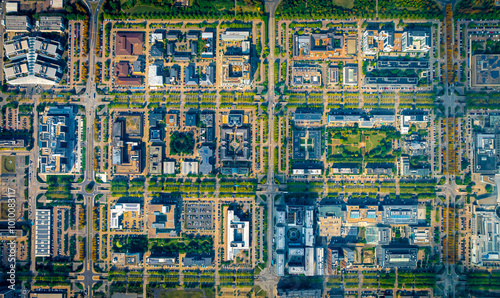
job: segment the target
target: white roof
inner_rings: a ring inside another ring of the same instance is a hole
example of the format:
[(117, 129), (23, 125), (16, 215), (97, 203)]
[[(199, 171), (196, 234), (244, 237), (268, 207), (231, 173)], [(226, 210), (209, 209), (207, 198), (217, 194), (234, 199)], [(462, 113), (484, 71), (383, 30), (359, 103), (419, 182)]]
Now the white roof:
[(18, 12), (18, 3), (16, 2), (7, 2), (6, 5), (6, 11), (7, 13), (14, 12)]

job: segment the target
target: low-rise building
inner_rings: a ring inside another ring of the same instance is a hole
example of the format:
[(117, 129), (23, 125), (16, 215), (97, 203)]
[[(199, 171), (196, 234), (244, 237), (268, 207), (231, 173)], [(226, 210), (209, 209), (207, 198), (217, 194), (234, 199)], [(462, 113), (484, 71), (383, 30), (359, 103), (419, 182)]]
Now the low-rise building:
[(486, 206), (483, 208), (475, 207), (472, 228), (472, 235), (471, 263), (477, 266), (488, 267), (498, 267), (500, 264), (500, 219), (498, 216), (494, 206)]
[(343, 85), (348, 86), (357, 86), (358, 84), (358, 66), (356, 65), (346, 65), (343, 69)]
[(431, 234), (430, 228), (428, 227), (413, 227), (412, 229), (412, 233), (410, 238), (411, 240), (411, 244), (420, 244), (418, 245), (426, 244), (430, 244)]
[(400, 159), (400, 166), (401, 170), (400, 174), (403, 176), (428, 176), (432, 173), (430, 167), (429, 169), (428, 165), (424, 164), (420, 166), (413, 166), (411, 165), (408, 157), (403, 155)]
[(416, 225), (418, 222), (418, 205), (384, 205), (383, 210), (381, 222), (387, 225)]
[(417, 124), (427, 123), (429, 120), (428, 112), (427, 111), (417, 110), (407, 110), (403, 111), (400, 117), (401, 121), (401, 134), (408, 134), (410, 127), (412, 123)]
[(161, 175), (162, 173), (162, 156), (163, 158), (162, 150), (162, 146), (150, 146), (149, 151), (149, 174), (154, 175)]
[(29, 32), (31, 29), (31, 21), (29, 17), (25, 15), (5, 15), (5, 30), (7, 31), (22, 32)]
[(226, 216), (227, 214), (227, 239), (226, 256), (226, 260), (233, 260), (238, 253), (243, 250), (248, 250), (250, 247), (250, 222), (240, 220), (240, 218), (234, 214), (234, 210), (228, 210)]
[(52, 213), (50, 209), (36, 209), (35, 227), (35, 257), (51, 257), (51, 229)]
[(291, 78), (291, 85), (295, 87), (304, 87), (321, 86), (322, 82), (321, 77), (321, 72), (319, 66), (313, 65), (295, 65), (292, 67)]
[(383, 246), (382, 251), (381, 266), (385, 268), (408, 268), (413, 269), (417, 267), (417, 261), (418, 247), (412, 246)]
[(199, 166), (199, 170), (202, 175), (207, 175), (212, 173), (213, 169), (213, 162), (212, 160), (214, 156), (214, 151), (208, 146), (202, 146), (199, 151), (199, 155), (201, 159), (200, 165)]
[[(140, 214), (141, 210), (141, 203), (116, 203), (110, 211), (110, 222), (109, 220), (110, 228), (113, 229), (121, 230), (124, 228), (122, 222), (124, 213), (130, 212), (132, 217), (138, 218)], [(125, 227), (125, 229), (132, 228), (130, 227)]]
[(318, 233), (320, 237), (327, 237), (327, 239), (333, 237), (340, 237), (344, 218), (344, 211), (342, 211), (342, 206), (333, 205), (331, 206), (322, 206), (318, 207), (318, 221), (317, 225), (318, 227), (319, 233)]
[(322, 118), (322, 114), (321, 111), (311, 110), (303, 110), (297, 109), (293, 114), (293, 118), (295, 125), (303, 125), (307, 126), (314, 125), (321, 125)]
[(205, 256), (207, 257), (201, 256), (188, 256), (184, 257), (184, 267), (203, 267), (201, 268), (209, 267), (213, 265), (213, 258), (211, 257)]
[(349, 224), (373, 224), (381, 222), (382, 216), (382, 212), (378, 210), (378, 206), (364, 206), (348, 205), (346, 213), (346, 222)]
[(187, 175), (198, 175), (199, 169), (199, 165), (197, 161), (183, 161), (181, 165), (181, 171), (182, 175), (186, 176)]
[(149, 238), (169, 238), (178, 236), (176, 226), (176, 218), (175, 214), (176, 206), (174, 203), (158, 203), (154, 202), (149, 204), (148, 205), (147, 213), (148, 235)]
[(63, 32), (65, 29), (65, 25), (64, 20), (62, 16), (40, 16), (40, 18), (38, 22), (39, 30), (43, 32), (54, 32), (52, 31)]

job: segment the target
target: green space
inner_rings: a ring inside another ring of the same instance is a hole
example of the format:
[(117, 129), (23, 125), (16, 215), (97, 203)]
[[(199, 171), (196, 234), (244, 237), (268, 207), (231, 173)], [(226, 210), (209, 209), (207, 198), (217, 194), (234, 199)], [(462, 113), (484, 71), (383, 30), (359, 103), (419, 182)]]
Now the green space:
[(178, 239), (150, 239), (150, 251), (153, 253), (176, 254), (181, 253), (202, 255), (203, 254), (212, 254), (213, 248), (213, 238), (209, 236), (202, 237), (186, 237)]
[(172, 291), (165, 292), (161, 292), (159, 296), (161, 298), (203, 298), (204, 296), (203, 292), (200, 290), (170, 290)]
[(71, 193), (71, 183), (75, 177), (67, 175), (48, 175), (47, 178), (47, 191), (45, 194), (48, 200), (73, 200), (73, 196)]
[(0, 203), (0, 219), (7, 220), (8, 218), (8, 203)]
[[(177, 5), (176, 1), (168, 0), (170, 1), (142, 0), (138, 1), (132, 0), (106, 0), (103, 5), (103, 13), (102, 18), (107, 19), (125, 19), (129, 17), (137, 19), (233, 19), (235, 15), (235, 1), (231, 0), (216, 0), (212, 1), (200, 0), (192, 0), (188, 1), (188, 6), (185, 7)], [(242, 20), (254, 18), (262, 18), (264, 11), (263, 1), (258, 0), (236, 0), (236, 18)]]
[[(352, 17), (369, 18), (374, 18), (376, 15), (376, 1), (370, 0), (335, 0), (331, 1), (313, 0), (304, 1), (290, 0), (283, 0), (277, 8), (276, 15), (278, 19), (318, 19), (341, 18), (347, 19)], [(428, 19), (442, 18), (442, 11), (440, 6), (435, 0), (416, 0), (412, 1), (404, 0), (378, 0), (378, 16), (381, 18)]]
[(352, 161), (360, 161), (364, 158), (367, 161), (376, 162), (393, 161), (395, 157), (392, 148), (392, 140), (399, 138), (399, 133), (392, 128), (380, 129), (360, 129), (356, 127), (348, 128), (333, 128), (328, 130), (329, 134), (329, 142), (328, 149), (330, 162), (339, 159), (347, 162)]
[(489, 92), (491, 93), (483, 92), (470, 92), (466, 94), (466, 105), (468, 109), (489, 109), (491, 110), (496, 109), (500, 109), (500, 92)]
[(455, 5), (454, 18), (457, 19), (500, 19), (500, 10), (495, 5), (495, 0), (461, 0)]
[(1, 161), (1, 173), (4, 174), (13, 174), (15, 173), (16, 165), (16, 157), (14, 156), (2, 156)]
[(189, 155), (193, 154), (194, 150), (195, 142), (193, 134), (189, 133), (179, 132), (173, 132), (170, 136), (170, 154), (173, 155), (180, 155), (185, 154)]
[(142, 253), (146, 252), (148, 245), (148, 240), (147, 235), (135, 235), (132, 237), (125, 235), (115, 235), (112, 242), (113, 246), (112, 248), (114, 252), (133, 253)]

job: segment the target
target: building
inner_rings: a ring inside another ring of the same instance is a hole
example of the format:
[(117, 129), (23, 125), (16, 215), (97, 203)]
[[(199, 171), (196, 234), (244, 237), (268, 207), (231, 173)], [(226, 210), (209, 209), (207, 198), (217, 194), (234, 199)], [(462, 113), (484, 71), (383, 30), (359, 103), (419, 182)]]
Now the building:
[(375, 224), (381, 222), (382, 217), (382, 213), (377, 206), (366, 206), (348, 205), (346, 213), (346, 220), (347, 224)]
[(220, 160), (224, 162), (246, 162), (250, 161), (251, 157), (250, 131), (249, 127), (245, 127), (240, 125), (233, 127), (229, 127), (223, 126), (220, 130), (221, 135), (220, 146)]
[(401, 115), (400, 117), (401, 121), (401, 134), (408, 134), (409, 131), (412, 123), (417, 124), (426, 124), (429, 120), (428, 112), (427, 111), (419, 110), (404, 110)]
[(343, 35), (338, 35), (332, 32), (327, 32), (325, 33), (314, 33), (306, 35), (301, 35), (295, 34), (293, 37), (293, 59), (298, 60), (305, 60), (309, 59), (318, 60), (324, 60), (340, 56), (345, 54), (344, 49), (345, 47)]
[(163, 87), (164, 83), (163, 76), (163, 65), (155, 64), (156, 63), (149, 65), (148, 76), (148, 85), (153, 89)]
[(128, 175), (139, 174), (142, 170), (142, 164), (141, 160), (142, 152), (142, 143), (139, 141), (123, 141), (123, 140), (116, 143), (112, 149), (112, 154), (113, 164), (116, 168), (115, 174)]
[(301, 110), (297, 109), (293, 114), (293, 118), (295, 125), (303, 125), (307, 126), (312, 125), (321, 125), (322, 118), (322, 114), (320, 111), (310, 110)]
[(473, 222), (472, 227), (472, 238), (471, 263), (477, 266), (488, 267), (498, 267), (500, 264), (500, 220), (495, 209), (490, 207), (481, 208), (475, 207), (475, 218), (471, 218)]
[(431, 234), (430, 228), (428, 227), (412, 227), (412, 233), (410, 238), (411, 242), (411, 244), (420, 245), (426, 245), (430, 244)]
[(333, 164), (331, 168), (332, 174), (359, 174), (360, 172), (360, 164), (350, 163), (345, 163), (341, 164)]
[(10, 85), (30, 84), (49, 85), (54, 85), (60, 82), (63, 75), (63, 69), (59, 63), (64, 50), (62, 46), (59, 42), (37, 36), (33, 37), (23, 36), (4, 43), (5, 54), (11, 61), (4, 65), (5, 78)]
[(476, 173), (480, 173), (486, 175), (492, 175), (498, 173), (497, 163), (498, 161), (498, 154), (496, 149), (500, 135), (494, 134), (479, 133), (474, 135), (475, 137), (475, 146), (473, 162), (473, 171)]
[(150, 146), (149, 151), (149, 174), (154, 175), (161, 175), (162, 173), (162, 146)]
[(185, 126), (190, 127), (195, 127), (197, 126), (198, 118), (198, 114), (196, 113), (186, 113), (185, 118)]
[(285, 254), (283, 253), (277, 253), (276, 256), (276, 275), (280, 277), (285, 275)]
[(152, 255), (151, 257), (147, 258), (146, 259), (146, 263), (150, 266), (173, 266), (177, 264), (177, 256), (168, 255), (162, 256), (164, 255)]
[(31, 21), (29, 17), (25, 15), (5, 15), (5, 30), (7, 31), (22, 32), (29, 32), (31, 29)]
[(335, 85), (339, 83), (339, 68), (335, 66), (330, 66), (328, 69), (328, 84), (333, 85)]
[(185, 69), (185, 82), (186, 86), (198, 86), (199, 82), (199, 79), (196, 74), (196, 68), (194, 64), (189, 64)]
[(408, 29), (403, 32), (401, 38), (401, 52), (423, 52), (425, 53), (429, 51), (431, 47), (431, 35), (430, 28), (421, 28), (417, 29)]
[(173, 161), (164, 161), (163, 164), (163, 174), (171, 175), (175, 174), (175, 162)]
[(57, 289), (49, 288), (51, 289), (41, 290), (39, 291), (41, 292), (34, 292), (30, 291), (29, 296), (29, 298), (64, 298), (69, 297), (66, 295), (66, 291), (63, 289), (55, 290)]
[(366, 228), (365, 235), (365, 239), (367, 244), (383, 245), (388, 244), (391, 242), (392, 235), (392, 231), (389, 227), (371, 226), (367, 226)]
[(214, 65), (209, 65), (205, 67), (205, 72), (203, 73), (202, 74), (200, 82), (200, 85), (205, 87), (212, 86), (216, 83), (216, 77), (215, 79), (216, 73), (216, 69)]
[(344, 218), (344, 211), (342, 211), (342, 207), (337, 205), (332, 205), (330, 206), (322, 206), (318, 207), (318, 222), (317, 224), (319, 233), (317, 234), (321, 237), (327, 237), (327, 239), (334, 237), (340, 237)]
[(292, 68), (290, 82), (292, 86), (297, 87), (310, 87), (315, 86), (319, 87), (322, 84), (320, 67), (315, 65), (294, 65)]
[(500, 78), (499, 74), (500, 68), (500, 54), (480, 54), (478, 55), (473, 55), (471, 61), (471, 67), (472, 71), (471, 80), (471, 87), (495, 87), (500, 86)]
[(391, 52), (394, 48), (394, 33), (393, 29), (380, 30), (373, 28), (369, 27), (364, 31), (363, 36), (363, 42), (362, 46), (363, 54), (370, 56), (375, 55), (380, 51), (387, 52)]
[(166, 74), (164, 78), (164, 83), (169, 86), (175, 86), (180, 84), (180, 67), (177, 65), (175, 65), (166, 70)]
[(292, 170), (292, 174), (298, 176), (318, 176), (322, 174), (322, 168), (318, 168), (321, 166), (313, 164), (311, 165), (295, 166)]
[(173, 203), (149, 203), (147, 209), (148, 238), (169, 238), (178, 236), (176, 225), (177, 220), (175, 215), (176, 205)]
[[(124, 213), (128, 212), (132, 212), (132, 217), (138, 218), (140, 214), (141, 210), (141, 203), (116, 203), (110, 211), (110, 219), (109, 223), (111, 229), (115, 229), (122, 230), (123, 228), (123, 218)], [(132, 227), (125, 226), (125, 229), (129, 229)]]
[(358, 84), (358, 69), (357, 65), (351, 65), (347, 66), (347, 64), (343, 69), (343, 85), (350, 86), (357, 86)]
[(412, 166), (408, 157), (403, 155), (400, 159), (400, 166), (401, 170), (400, 174), (403, 176), (428, 176), (432, 173), (430, 168), (429, 168), (427, 164), (423, 164), (416, 167)]
[(242, 221), (239, 217), (234, 214), (234, 210), (227, 210), (227, 235), (226, 260), (233, 260), (234, 258), (240, 251), (249, 249), (250, 241), (250, 221)]
[(201, 39), (205, 41), (205, 46), (201, 54), (202, 59), (212, 59), (214, 56), (215, 50), (214, 33), (212, 32), (203, 32), (201, 36)]
[(213, 161), (214, 153), (212, 149), (208, 146), (202, 146), (198, 152), (201, 160), (199, 167), (199, 170), (202, 175), (208, 175), (212, 173), (213, 169)]
[(35, 224), (36, 228), (35, 233), (35, 257), (51, 257), (51, 231), (52, 211), (49, 209), (36, 209), (36, 213)]
[(6, 2), (5, 7), (5, 12), (8, 13), (17, 13), (19, 8), (19, 3), (17, 2)]
[(186, 176), (189, 175), (198, 175), (199, 169), (199, 165), (197, 161), (183, 161), (181, 165), (181, 171), (182, 175)]
[(417, 267), (417, 261), (418, 247), (414, 246), (382, 246), (382, 251), (381, 266), (385, 268), (406, 268), (413, 269)]
[(321, 289), (300, 290), (291, 290), (287, 289), (287, 290), (282, 289), (278, 289), (278, 291), (277, 298), (319, 298), (323, 297)]
[(128, 56), (133, 55), (135, 56), (143, 54), (144, 32), (117, 32), (115, 42), (115, 55), (118, 56), (124, 55)]
[(378, 163), (367, 163), (365, 169), (366, 167), (366, 174), (369, 175), (381, 175), (390, 176), (393, 174), (394, 164), (386, 163), (382, 164)]
[(305, 159), (303, 160), (320, 159), (321, 157), (321, 130), (293, 130), (293, 141), (292, 145), (293, 153), (293, 159)]
[(77, 153), (79, 157), (81, 154), (76, 152), (77, 144), (79, 144), (77, 137), (80, 129), (75, 122), (75, 118), (72, 105), (65, 107), (51, 107), (43, 114), (39, 118), (39, 168), (41, 174), (66, 174), (71, 173), (75, 170), (79, 172), (79, 168), (75, 167)]
[(64, 8), (64, 1), (62, 0), (50, 0), (50, 6), (54, 9), (60, 9)]
[(418, 205), (384, 205), (383, 209), (381, 222), (387, 225), (416, 225), (418, 222)]
[(213, 259), (212, 257), (196, 256), (188, 256), (184, 257), (184, 267), (203, 267), (203, 268), (212, 266), (213, 264)]
[(398, 87), (412, 87), (417, 85), (418, 83), (418, 77), (372, 77), (366, 76), (365, 79), (365, 86), (374, 87), (381, 87), (385, 86)]
[(237, 55), (231, 56), (227, 55), (223, 55), (222, 59), (221, 68), (221, 87), (251, 87), (251, 79), (250, 75), (251, 69), (250, 59), (249, 55)]
[(65, 30), (65, 26), (63, 17), (59, 16), (40, 16), (39, 23), (38, 27), (40, 31), (45, 32), (51, 32), (53, 31), (62, 32)]

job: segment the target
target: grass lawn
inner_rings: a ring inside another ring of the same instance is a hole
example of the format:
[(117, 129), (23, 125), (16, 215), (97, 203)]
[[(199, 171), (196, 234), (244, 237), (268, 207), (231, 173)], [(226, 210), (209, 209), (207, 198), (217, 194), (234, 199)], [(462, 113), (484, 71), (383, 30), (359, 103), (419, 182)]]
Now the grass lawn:
[(336, 5), (346, 8), (353, 8), (354, 4), (354, 0), (333, 0), (333, 3)]
[(205, 292), (205, 296), (208, 298), (212, 298), (216, 297), (215, 294), (215, 292), (213, 288), (205, 288), (203, 289)]
[(3, 173), (15, 173), (16, 165), (16, 157), (14, 156), (2, 156), (1, 163), (2, 164), (1, 171)]
[[(127, 13), (137, 13), (137, 14), (153, 12), (157, 12), (159, 11), (158, 7), (154, 6), (144, 5), (138, 5), (123, 11)], [(161, 9), (160, 11), (162, 11)]]
[(202, 298), (203, 296), (203, 292), (199, 290), (194, 290), (190, 291), (186, 290), (171, 290), (173, 291), (164, 292), (160, 293), (160, 298)]
[(6, 203), (0, 203), (0, 219), (8, 219), (8, 204)]
[(382, 132), (374, 132), (376, 133), (371, 133), (367, 135), (364, 136), (365, 140), (366, 147), (366, 151), (368, 152), (379, 145), (380, 145), (380, 141), (386, 138), (386, 134)]

